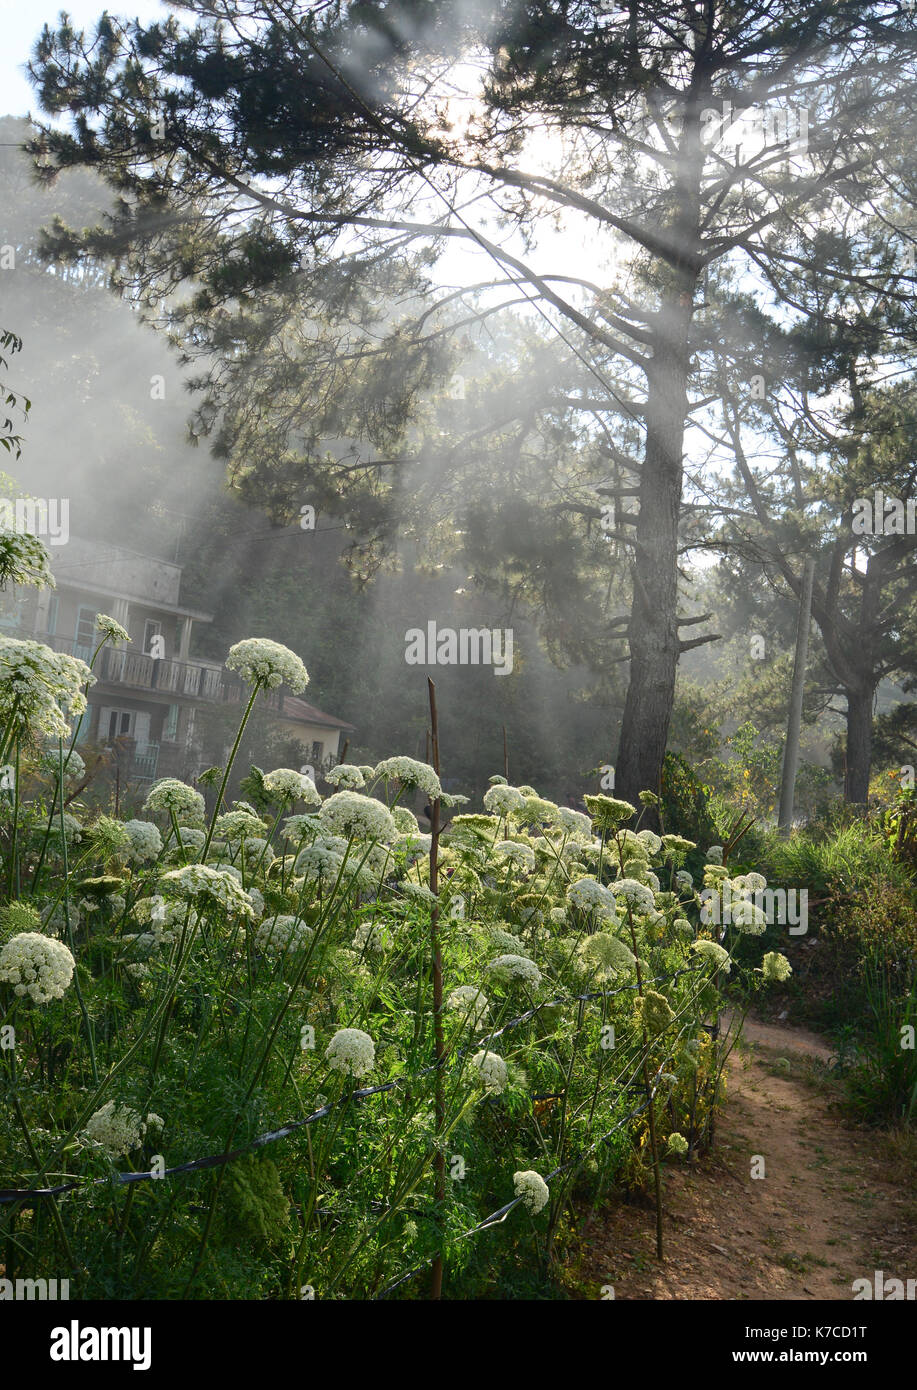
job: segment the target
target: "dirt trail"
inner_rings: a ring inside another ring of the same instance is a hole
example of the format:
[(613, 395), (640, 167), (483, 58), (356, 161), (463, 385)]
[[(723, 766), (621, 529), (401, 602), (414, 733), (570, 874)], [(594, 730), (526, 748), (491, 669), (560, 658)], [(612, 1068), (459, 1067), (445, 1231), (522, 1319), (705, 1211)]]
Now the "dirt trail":
[[(827, 1061), (831, 1053), (823, 1041), (804, 1031), (746, 1021), (742, 1041), (729, 1058), (727, 1103), (719, 1116), (715, 1152), (688, 1168), (666, 1163), (664, 1182), (666, 1261), (661, 1267), (654, 1258), (654, 1215), (646, 1204), (623, 1203), (601, 1212), (587, 1226), (576, 1282), (586, 1296), (597, 1296), (600, 1285), (613, 1284), (616, 1299), (773, 1299), (852, 1300), (852, 1281), (882, 1269), (888, 1277), (917, 1277), (916, 1197), (888, 1159), (883, 1139), (872, 1132), (849, 1127), (805, 1072)], [(754, 1155), (763, 1156), (765, 1177), (751, 1177)]]

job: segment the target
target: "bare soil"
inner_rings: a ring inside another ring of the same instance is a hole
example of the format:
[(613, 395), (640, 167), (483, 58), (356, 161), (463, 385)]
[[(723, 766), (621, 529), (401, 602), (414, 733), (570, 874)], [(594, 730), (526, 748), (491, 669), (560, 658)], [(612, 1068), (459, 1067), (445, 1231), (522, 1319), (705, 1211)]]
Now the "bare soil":
[[(881, 1270), (900, 1279), (917, 1277), (917, 1219), (913, 1175), (884, 1135), (847, 1124), (833, 1101), (825, 1067), (831, 1052), (823, 1040), (804, 1030), (748, 1021), (729, 1060), (727, 1101), (719, 1117), (714, 1151), (697, 1162), (664, 1164), (665, 1261), (660, 1265), (655, 1256), (655, 1214), (647, 1200), (618, 1202), (591, 1217), (584, 1228), (580, 1254), (571, 1272), (580, 1297), (601, 1297), (602, 1286), (612, 1285), (615, 1299), (730, 1300), (852, 1300), (853, 1280)], [(752, 1177), (757, 1157), (764, 1159), (764, 1177)]]

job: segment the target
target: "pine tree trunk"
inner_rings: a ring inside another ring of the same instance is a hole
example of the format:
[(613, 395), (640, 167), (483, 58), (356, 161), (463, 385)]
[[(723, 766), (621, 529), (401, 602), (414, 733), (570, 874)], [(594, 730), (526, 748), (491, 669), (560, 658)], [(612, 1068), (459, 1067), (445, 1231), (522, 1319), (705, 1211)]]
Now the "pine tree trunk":
[(658, 793), (673, 703), (680, 647), (677, 622), (677, 580), (678, 534), (683, 472), (682, 467), (689, 361), (688, 332), (694, 283), (681, 276), (681, 285), (664, 318), (668, 327), (667, 341), (658, 348), (649, 375), (646, 418), (647, 434), (641, 477), (639, 518), (635, 529), (634, 586), (629, 628), (630, 678), (623, 716), (615, 780), (615, 794), (633, 802), (643, 789)]
[(872, 757), (872, 726), (874, 689), (868, 684), (847, 690), (846, 765), (845, 798), (849, 803), (862, 804), (867, 803)]

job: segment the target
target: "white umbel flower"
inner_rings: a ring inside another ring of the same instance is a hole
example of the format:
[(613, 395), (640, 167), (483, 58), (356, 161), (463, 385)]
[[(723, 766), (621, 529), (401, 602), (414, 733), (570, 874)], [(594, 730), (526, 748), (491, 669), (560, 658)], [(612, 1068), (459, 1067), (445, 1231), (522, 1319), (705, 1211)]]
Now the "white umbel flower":
[(611, 885), (611, 890), (615, 897), (622, 899), (636, 913), (649, 914), (655, 910), (655, 902), (653, 890), (648, 886), (635, 879), (626, 877), (615, 881)]
[(352, 791), (345, 790), (335, 793), (325, 801), (318, 816), (325, 828), (342, 837), (390, 842), (398, 836), (396, 826), (386, 806), (380, 801)]
[(580, 840), (592, 841), (592, 824), (590, 818), (584, 813), (568, 807), (558, 807), (555, 817), (556, 825), (568, 835)]
[(478, 1078), (488, 1092), (495, 1094), (500, 1094), (505, 1090), (508, 1083), (508, 1076), (506, 1064), (503, 1058), (494, 1052), (486, 1050), (480, 1050), (470, 1060), (470, 1064), (478, 1074)]
[(792, 967), (785, 956), (777, 952), (767, 952), (762, 959), (762, 973), (765, 980), (780, 982), (785, 981), (792, 972)]
[(340, 789), (361, 790), (365, 785), (365, 779), (361, 770), (358, 766), (343, 764), (339, 764), (325, 773), (325, 781), (336, 788)]
[(304, 801), (306, 805), (317, 806), (321, 805), (321, 797), (312, 778), (307, 775), (288, 768), (279, 768), (264, 775), (263, 782), (264, 788), (269, 794), (291, 799)]
[(10, 584), (55, 589), (56, 585), (51, 569), (48, 551), (36, 535), (9, 524), (8, 512), (12, 505), (8, 499), (4, 499), (3, 511), (6, 515), (0, 515), (0, 588)]
[(103, 614), (97, 614), (95, 621), (96, 630), (113, 641), (118, 642), (123, 641), (128, 642), (132, 640), (125, 628), (110, 616)]
[(295, 861), (294, 872), (302, 880), (315, 883), (323, 889), (333, 887), (340, 876), (344, 856), (322, 843), (316, 843), (300, 852)]
[(322, 828), (317, 816), (310, 814), (288, 816), (284, 819), (283, 826), (285, 837), (295, 843), (301, 843), (318, 835)]
[(392, 936), (388, 926), (384, 921), (377, 922), (367, 919), (360, 923), (357, 927), (353, 940), (354, 949), (360, 952), (368, 952), (378, 954), (382, 954), (392, 946)]
[(522, 811), (526, 800), (516, 788), (502, 784), (494, 784), (483, 795), (483, 806), (490, 815), (503, 816)]
[(390, 811), (400, 836), (419, 834), (419, 824), (415, 815), (409, 808), (402, 806), (393, 806)]
[(767, 925), (767, 919), (763, 910), (748, 897), (742, 897), (737, 901), (733, 900), (730, 906), (731, 920), (733, 925), (747, 935), (759, 935), (765, 932)]
[(613, 892), (595, 879), (583, 877), (568, 886), (566, 893), (567, 902), (573, 907), (587, 913), (593, 913), (602, 918), (613, 922), (617, 920), (616, 902)]
[(513, 954), (507, 954), (499, 956), (489, 963), (488, 970), (499, 978), (508, 981), (516, 980), (523, 981), (537, 986), (542, 980), (541, 972), (535, 962), (524, 956)]
[(503, 860), (525, 872), (535, 872), (535, 852), (531, 846), (519, 842), (508, 840), (498, 842), (495, 846), (495, 851)]
[(162, 1123), (160, 1117), (150, 1114), (144, 1119), (137, 1111), (118, 1101), (111, 1099), (90, 1117), (83, 1132), (83, 1137), (90, 1142), (99, 1145), (109, 1157), (114, 1158), (124, 1155), (140, 1145), (148, 1127), (160, 1127)]
[(723, 969), (725, 974), (731, 971), (731, 963), (729, 952), (718, 943), (712, 940), (704, 938), (696, 940), (692, 944), (692, 949), (701, 956), (710, 961), (715, 969)]
[(124, 823), (124, 829), (132, 842), (128, 857), (135, 862), (140, 863), (155, 859), (162, 849), (162, 838), (158, 828), (154, 823), (137, 819), (133, 819)]
[(170, 814), (174, 812), (175, 816), (196, 819), (203, 817), (205, 810), (204, 797), (193, 788), (178, 779), (165, 778), (159, 780), (151, 787), (143, 806), (144, 812)]
[(87, 702), (82, 688), (96, 681), (89, 667), (79, 659), (53, 650), (42, 643), (0, 636), (0, 726), (12, 723), (20, 730), (28, 729), (37, 734), (69, 739), (71, 732), (69, 720), (85, 711)]
[(229, 843), (234, 843), (245, 838), (262, 836), (267, 828), (264, 822), (257, 815), (245, 810), (235, 809), (220, 815), (216, 818), (214, 830), (216, 837)]
[(353, 1028), (345, 1028), (337, 1031), (332, 1038), (324, 1055), (332, 1069), (357, 1078), (366, 1074), (372, 1070), (375, 1060), (375, 1046), (372, 1038), (364, 1031)]
[(450, 992), (446, 1000), (446, 1008), (451, 1011), (462, 1013), (473, 1028), (480, 1027), (488, 1016), (490, 1006), (485, 994), (472, 985), (463, 985), (455, 988)]
[(543, 1209), (549, 1200), (550, 1194), (548, 1186), (540, 1175), (532, 1170), (516, 1171), (513, 1176), (514, 1190), (517, 1198), (521, 1198), (523, 1204), (531, 1215), (535, 1215)]
[(260, 923), (255, 933), (255, 945), (258, 950), (270, 955), (277, 956), (287, 953), (292, 954), (307, 948), (314, 931), (303, 921), (292, 915), (281, 914), (266, 918)]
[(737, 876), (730, 881), (731, 888), (737, 891), (742, 890), (753, 894), (765, 891), (768, 882), (764, 876), (756, 872), (751, 872), (744, 875)]
[(167, 872), (160, 881), (163, 891), (192, 902), (201, 910), (208, 907), (217, 908), (224, 912), (253, 918), (255, 914), (254, 906), (248, 894), (240, 887), (236, 876), (227, 870), (218, 870), (204, 865), (194, 864)]
[(183, 850), (189, 849), (198, 852), (203, 849), (206, 839), (205, 831), (192, 827), (180, 826), (178, 832), (178, 841)]
[(438, 895), (433, 893), (427, 885), (406, 881), (399, 885), (399, 893), (409, 901), (432, 907), (436, 905), (439, 901)]
[(41, 764), (54, 776), (58, 776), (61, 760), (64, 765), (64, 778), (78, 782), (85, 776), (86, 766), (82, 757), (74, 748), (67, 751), (62, 751), (58, 742), (54, 741), (43, 750), (41, 756)]
[(62, 998), (73, 977), (75, 962), (70, 950), (62, 943), (39, 932), (25, 932), (13, 936), (0, 950), (0, 979), (12, 985), (16, 995), (21, 997), (27, 995), (36, 1003), (45, 1003)]
[(381, 761), (374, 770), (374, 777), (378, 779), (399, 781), (403, 787), (419, 789), (432, 800), (438, 799), (442, 793), (439, 777), (430, 765), (404, 756), (398, 756)]
[(584, 939), (579, 948), (578, 954), (585, 968), (595, 972), (595, 976), (598, 981), (604, 983), (619, 975), (625, 974), (635, 967), (635, 957), (625, 943), (609, 932), (597, 932)]
[(285, 683), (295, 694), (305, 689), (309, 681), (308, 673), (301, 659), (287, 647), (268, 639), (258, 638), (248, 638), (232, 646), (225, 662), (229, 669), (237, 671), (249, 685), (273, 689)]

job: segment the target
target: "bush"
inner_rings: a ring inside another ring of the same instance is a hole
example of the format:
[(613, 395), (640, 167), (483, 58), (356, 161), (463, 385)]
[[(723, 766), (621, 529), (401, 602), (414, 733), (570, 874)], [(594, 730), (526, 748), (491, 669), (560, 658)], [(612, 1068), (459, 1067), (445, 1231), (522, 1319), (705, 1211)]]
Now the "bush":
[[(704, 1030), (734, 959), (700, 923), (698, 889), (683, 865), (699, 852), (680, 841), (624, 829), (635, 809), (608, 797), (589, 798), (591, 820), (523, 789), (493, 786), (484, 813), (454, 815), (433, 863), (431, 843), (397, 809), (405, 793), (438, 794), (434, 769), (405, 757), (359, 773), (360, 791), (340, 790), (324, 800), (297, 775), (250, 782), (256, 806), (236, 803), (207, 819), (202, 794), (174, 778), (160, 780), (130, 822), (59, 801), (0, 796), (0, 830), (6, 866), (0, 927), (0, 1020), (15, 1031), (15, 1049), (0, 1050), (4, 1086), (15, 1104), (0, 1111), (5, 1185), (24, 1191), (52, 1180), (76, 1189), (52, 1220), (13, 1201), (0, 1206), (7, 1277), (61, 1270), (81, 1298), (298, 1298), (307, 1284), (322, 1298), (415, 1297), (430, 1260), (443, 1253), (452, 1297), (493, 1297), (495, 1288), (541, 1286), (579, 1197), (597, 1198), (609, 1183), (644, 1179), (655, 1155), (647, 1138), (651, 1105), (660, 1155), (704, 1144), (722, 1058)], [(254, 699), (273, 668), (285, 680), (302, 665), (292, 653), (260, 640), (243, 644)], [(705, 802), (684, 764), (669, 793), (702, 831)], [(25, 769), (35, 753), (18, 704), (0, 737)], [(732, 972), (750, 993), (766, 978), (754, 962)], [(435, 1012), (433, 952), (445, 971), (444, 1009)], [(124, 1171), (152, 1174), (166, 1167), (170, 1180), (120, 1183)], [(516, 1176), (537, 1171), (550, 1182), (529, 1181), (516, 1202)], [(449, 1158), (444, 1195), (434, 1172), (438, 1153)], [(515, 1201), (496, 1231), (486, 1220)]]

